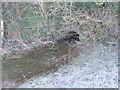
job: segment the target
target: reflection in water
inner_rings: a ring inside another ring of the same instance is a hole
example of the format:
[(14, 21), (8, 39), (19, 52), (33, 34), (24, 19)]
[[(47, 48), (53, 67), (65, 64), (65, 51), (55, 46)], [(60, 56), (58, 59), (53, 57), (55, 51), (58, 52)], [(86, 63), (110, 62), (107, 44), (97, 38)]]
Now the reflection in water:
[(61, 64), (64, 64), (64, 60), (66, 56), (67, 58), (68, 52), (70, 48), (68, 45), (64, 44), (61, 45), (56, 45), (52, 48), (49, 46), (43, 48), (34, 52), (29, 54), (29, 55), (23, 57), (23, 58), (11, 60), (3, 60), (2, 65), (3, 68), (2, 69), (3, 73), (2, 71), (3, 77), (2, 75), (3, 81), (3, 88), (5, 87), (9, 87), (10, 82), (15, 82), (15, 85), (10, 85), (10, 87), (15, 87), (17, 82), (23, 82), (27, 79), (35, 75), (41, 74), (39, 73), (45, 74), (46, 71), (50, 71), (50, 72), (54, 71), (58, 68), (59, 68)]

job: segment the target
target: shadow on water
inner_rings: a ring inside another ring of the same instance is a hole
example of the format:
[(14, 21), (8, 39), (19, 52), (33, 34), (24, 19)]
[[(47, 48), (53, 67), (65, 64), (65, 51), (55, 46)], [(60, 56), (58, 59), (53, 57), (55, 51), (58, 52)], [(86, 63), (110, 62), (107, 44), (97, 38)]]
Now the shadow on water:
[(68, 52), (69, 46), (65, 45), (55, 45), (54, 48), (50, 49), (52, 48), (49, 46), (47, 46), (41, 49), (37, 50), (36, 51), (31, 53), (28, 55), (18, 59), (7, 60), (3, 60), (2, 63), (2, 73), (3, 77), (2, 75), (3, 81), (3, 88), (10, 87), (16, 87), (18, 83), (19, 84), (23, 82), (27, 79), (31, 78), (33, 76), (40, 74), (42, 75), (46, 73), (44, 72), (51, 72), (56, 70), (61, 66), (59, 65), (64, 64), (61, 62), (64, 62), (64, 58), (66, 58), (63, 56), (67, 56)]

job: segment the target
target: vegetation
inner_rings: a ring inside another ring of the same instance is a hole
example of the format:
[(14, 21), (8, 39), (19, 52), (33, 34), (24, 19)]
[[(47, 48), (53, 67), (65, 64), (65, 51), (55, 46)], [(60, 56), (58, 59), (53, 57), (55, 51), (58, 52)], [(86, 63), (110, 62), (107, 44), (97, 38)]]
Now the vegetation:
[(117, 18), (118, 12), (117, 14), (118, 3), (112, 2), (97, 3), (93, 2), (50, 2), (30, 3), (9, 3), (5, 2), (7, 3), (2, 3), (3, 10), (2, 15), (3, 15), (4, 27), (4, 35), (3, 39), (4, 41), (3, 45), (5, 49), (12, 46), (14, 44), (10, 44), (8, 41), (18, 40), (23, 44), (28, 46), (34, 43), (40, 43), (46, 41), (56, 41), (57, 38), (59, 38), (66, 33), (71, 30), (76, 31), (80, 34), (81, 43), (85, 44), (89, 44), (92, 45), (98, 43), (114, 43), (118, 37), (117, 31), (118, 32), (117, 26), (118, 26), (117, 22)]

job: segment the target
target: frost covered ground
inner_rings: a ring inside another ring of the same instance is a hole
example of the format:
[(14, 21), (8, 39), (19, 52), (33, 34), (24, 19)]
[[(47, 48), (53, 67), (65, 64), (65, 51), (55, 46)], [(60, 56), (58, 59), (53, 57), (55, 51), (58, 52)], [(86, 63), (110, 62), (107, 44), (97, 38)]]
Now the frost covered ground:
[(91, 54), (87, 55), (81, 55), (75, 58), (71, 61), (69, 65), (63, 66), (58, 70), (55, 72), (45, 76), (38, 76), (27, 81), (18, 87), (23, 88), (118, 88), (118, 69), (117, 65), (118, 57), (117, 49), (115, 49), (112, 47), (106, 47), (102, 45), (100, 45), (95, 48), (95, 49)]

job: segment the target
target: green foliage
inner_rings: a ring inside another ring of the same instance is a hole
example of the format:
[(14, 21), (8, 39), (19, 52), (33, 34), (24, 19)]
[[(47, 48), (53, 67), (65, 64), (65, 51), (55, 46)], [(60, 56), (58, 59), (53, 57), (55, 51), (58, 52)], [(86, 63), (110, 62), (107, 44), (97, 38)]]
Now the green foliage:
[(90, 9), (99, 7), (98, 4), (97, 6), (95, 2), (75, 2), (74, 5), (79, 8), (82, 9), (86, 8), (84, 9)]
[(98, 4), (94, 2), (75, 2), (74, 4), (77, 8), (84, 9), (88, 9), (89, 10), (97, 8), (107, 8), (112, 9), (113, 12), (115, 10), (116, 11), (118, 7), (118, 3), (116, 2), (102, 2), (104, 3), (100, 2), (103, 4)]
[[(93, 2), (71, 2), (73, 3), (68, 2), (56, 3), (51, 2), (48, 2), (40, 4), (26, 3), (11, 3), (11, 7), (10, 8), (6, 6), (8, 8), (3, 8), (3, 14), (6, 21), (5, 22), (7, 29), (6, 28), (7, 32), (15, 31), (14, 30), (16, 29), (21, 30), (21, 39), (31, 41), (37, 37), (44, 40), (50, 40), (51, 38), (54, 39), (60, 35), (61, 35), (68, 32), (68, 31), (73, 30), (83, 33), (83, 34), (85, 38), (84, 40), (87, 40), (93, 42), (94, 40), (98, 41), (102, 41), (106, 39), (108, 36), (107, 30), (108, 24), (100, 25), (97, 21), (97, 20), (101, 20), (102, 24), (105, 21), (107, 21), (107, 19), (112, 21), (110, 17), (107, 15), (111, 15), (116, 14), (118, 6), (118, 3), (112, 2), (105, 2), (101, 4)], [(10, 20), (12, 23), (7, 22)], [(112, 35), (115, 37), (116, 37), (116, 35)], [(91, 23), (86, 23), (86, 22), (90, 22)], [(68, 29), (66, 28), (71, 27)], [(18, 25), (18, 26), (16, 25), (17, 23)], [(62, 30), (60, 29), (63, 28)]]

